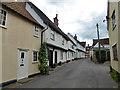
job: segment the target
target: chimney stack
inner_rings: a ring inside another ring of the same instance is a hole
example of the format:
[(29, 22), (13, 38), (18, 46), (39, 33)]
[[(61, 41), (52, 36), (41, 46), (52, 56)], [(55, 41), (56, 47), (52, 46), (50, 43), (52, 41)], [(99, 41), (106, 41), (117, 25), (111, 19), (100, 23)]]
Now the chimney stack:
[(55, 23), (58, 27), (58, 15), (57, 13), (55, 18), (53, 18), (54, 22), (54, 25)]
[(77, 40), (77, 37), (75, 33), (74, 39)]

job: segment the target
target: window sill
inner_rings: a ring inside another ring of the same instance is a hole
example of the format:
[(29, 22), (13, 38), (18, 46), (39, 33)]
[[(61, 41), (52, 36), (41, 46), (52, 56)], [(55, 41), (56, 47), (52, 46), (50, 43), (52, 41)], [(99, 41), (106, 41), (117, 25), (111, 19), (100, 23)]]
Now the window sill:
[(39, 36), (35, 35), (32, 36), (39, 38)]
[(50, 38), (51, 40), (56, 41), (54, 39)]
[(118, 59), (113, 59), (113, 61), (118, 61)]
[(0, 27), (5, 28), (3, 29), (7, 29), (7, 27), (2, 25), (0, 25)]
[(38, 61), (32, 61), (32, 64), (34, 64), (38, 63)]

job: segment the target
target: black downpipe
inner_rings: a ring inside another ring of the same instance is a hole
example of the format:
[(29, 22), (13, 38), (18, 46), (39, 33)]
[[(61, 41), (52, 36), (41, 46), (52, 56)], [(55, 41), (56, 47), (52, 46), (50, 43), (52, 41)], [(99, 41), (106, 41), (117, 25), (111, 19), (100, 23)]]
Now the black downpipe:
[(43, 42), (43, 33), (48, 29), (48, 25), (47, 23), (47, 28), (44, 28), (42, 32), (41, 33), (41, 46)]

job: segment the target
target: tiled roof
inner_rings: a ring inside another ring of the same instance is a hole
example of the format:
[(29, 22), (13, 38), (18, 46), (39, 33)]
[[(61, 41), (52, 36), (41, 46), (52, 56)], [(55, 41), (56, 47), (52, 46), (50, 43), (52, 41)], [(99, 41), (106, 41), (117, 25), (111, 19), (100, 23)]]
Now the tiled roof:
[(80, 42), (80, 43), (84, 48), (86, 46), (86, 42)]
[[(109, 38), (103, 38), (105, 39), (100, 39), (100, 44), (103, 45), (109, 45)], [(91, 46), (95, 46), (98, 42), (98, 39), (93, 39), (93, 45)]]
[(39, 25), (40, 25), (29, 13), (26, 9), (25, 6), (26, 8), (26, 2), (2, 2), (2, 4), (11, 9), (17, 13), (21, 15), (27, 19), (28, 19), (33, 22)]

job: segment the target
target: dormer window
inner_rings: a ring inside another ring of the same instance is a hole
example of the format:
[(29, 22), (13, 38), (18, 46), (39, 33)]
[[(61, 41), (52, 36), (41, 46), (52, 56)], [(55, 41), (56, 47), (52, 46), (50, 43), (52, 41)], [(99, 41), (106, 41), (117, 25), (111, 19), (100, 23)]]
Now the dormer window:
[(116, 19), (115, 14), (115, 10), (114, 10), (112, 16), (112, 18), (113, 30), (116, 26)]
[(53, 40), (55, 40), (55, 34), (53, 30), (51, 30), (50, 38)]
[(1, 9), (0, 10), (0, 26), (5, 27), (6, 27), (7, 19), (7, 12)]

